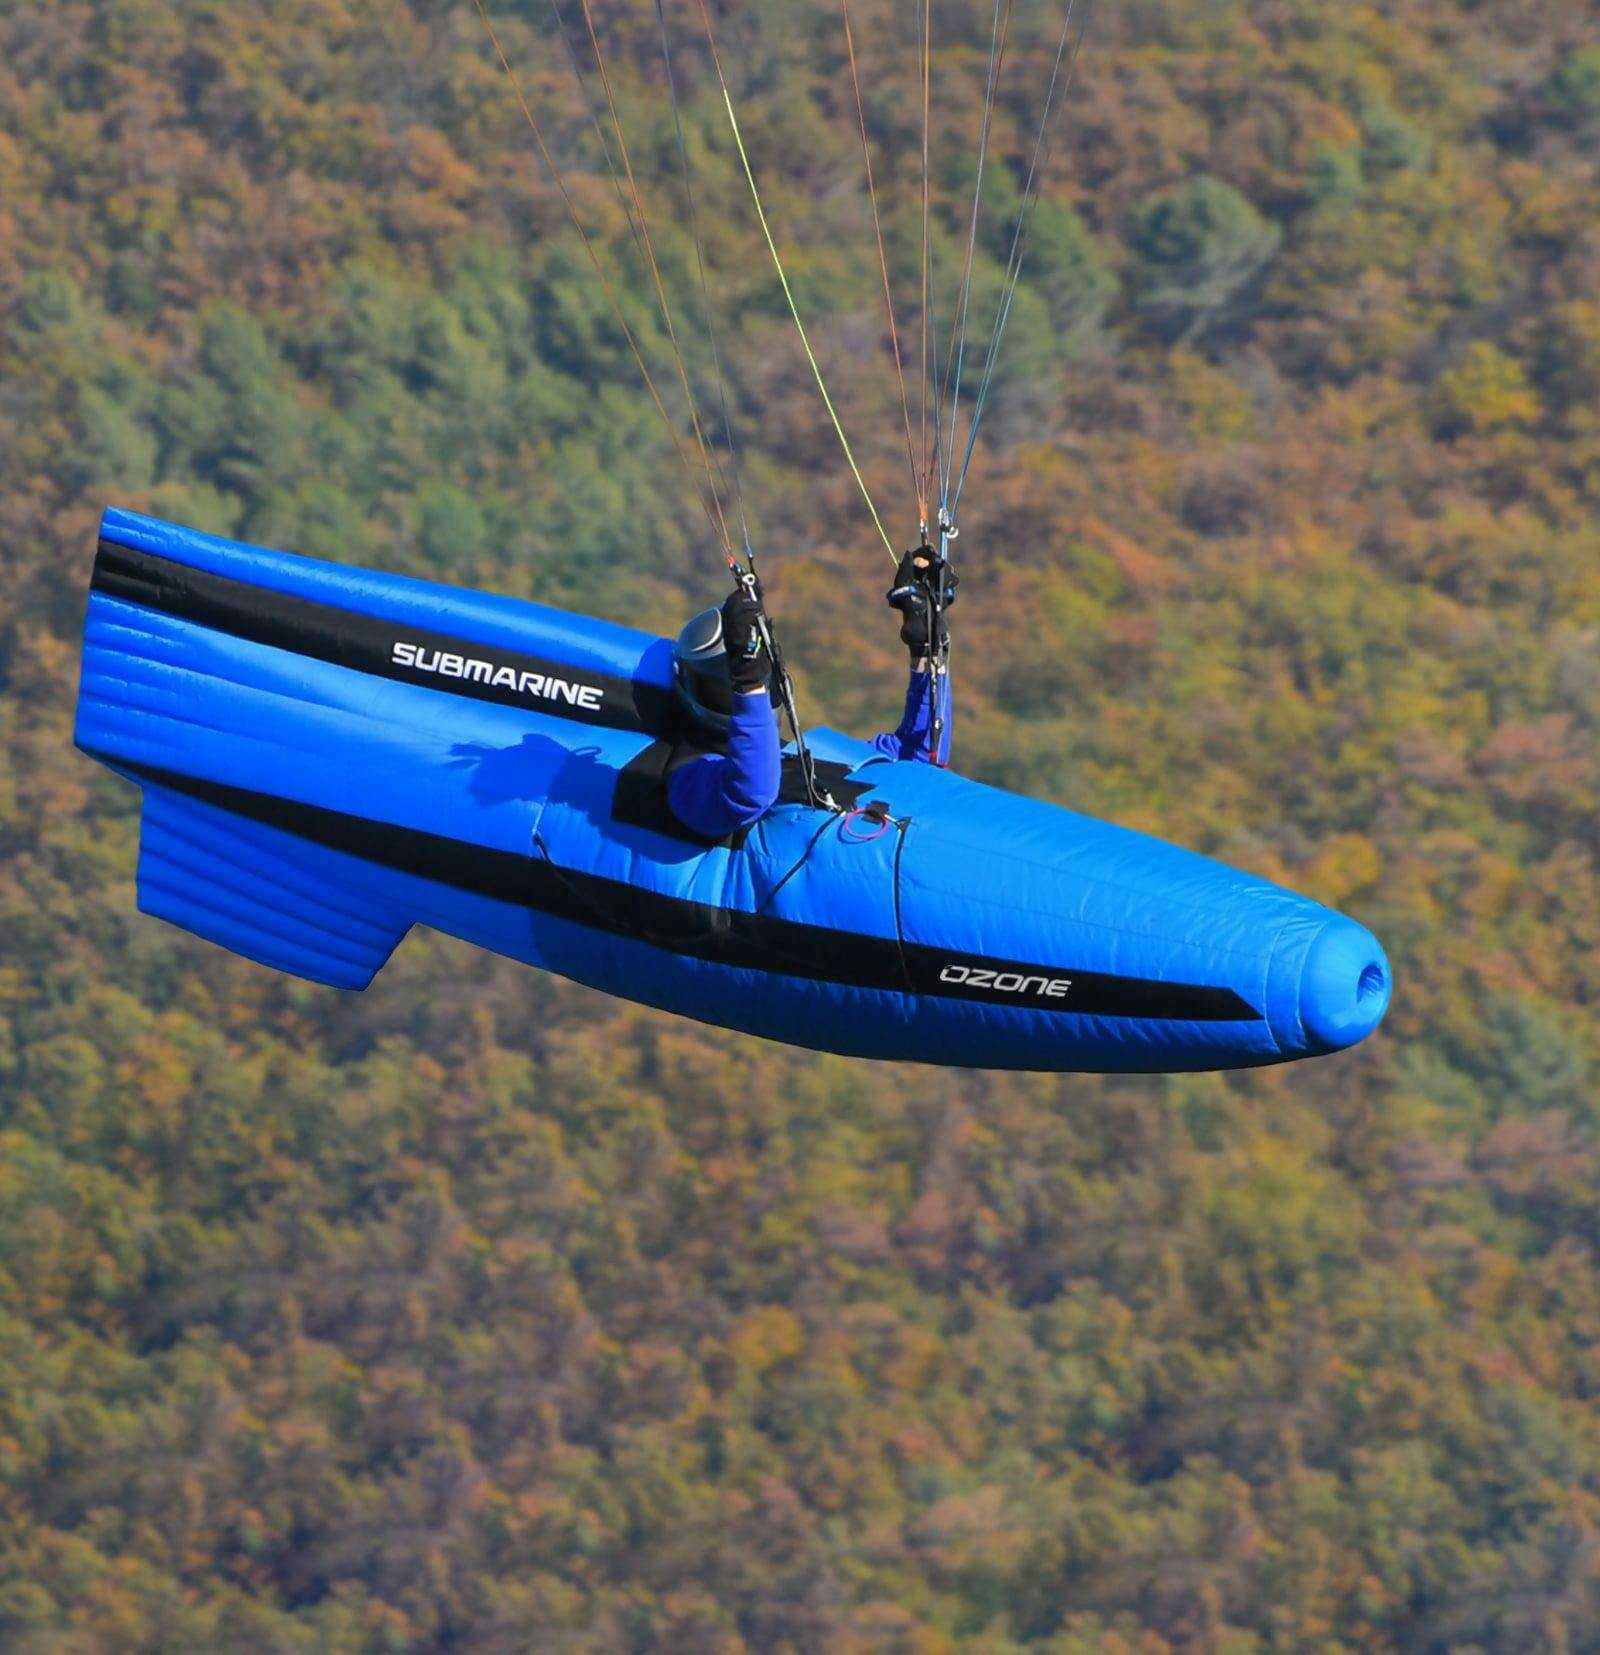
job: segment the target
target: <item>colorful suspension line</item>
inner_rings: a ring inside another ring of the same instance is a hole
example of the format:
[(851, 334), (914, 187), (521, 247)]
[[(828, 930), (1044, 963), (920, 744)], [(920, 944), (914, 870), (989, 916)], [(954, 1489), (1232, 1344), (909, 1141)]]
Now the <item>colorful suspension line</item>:
[(941, 523), (949, 521), (951, 472), (953, 464), (959, 409), (982, 188), (999, 78), (1002, 69), (1014, 0), (995, 0), (994, 17), (983, 116), (967, 248), (957, 316), (952, 328), (950, 351), (945, 370), (946, 382), (950, 383), (953, 366), (953, 387), (950, 400), (949, 434), (940, 482)]
[[(1082, 47), (1092, 20), (1094, 0), (1083, 0), (1083, 18), (1074, 40), (1071, 29), (1079, 0), (1069, 0), (1040, 122), (1020, 204), (1000, 300), (973, 409), (963, 461), (948, 511), (953, 522), (973, 457), (979, 431), (987, 405), (1002, 342), (1019, 283), (1026, 230), (1031, 216), (1041, 158), (1047, 154), (1054, 141), (1054, 115), (1064, 106), (1073, 81)], [(1064, 62), (1067, 70), (1064, 82), (1060, 80)], [(1058, 100), (1057, 85), (1062, 85)]]
[[(551, 9), (563, 47), (591, 122), (633, 242), (641, 259), (648, 259), (635, 212), (614, 161), (609, 140), (603, 128), (579, 57), (572, 43), (559, 0), (550, 0)], [(732, 471), (732, 489), (745, 545), (749, 545), (749, 534), (731, 429), (721, 385), (721, 371), (717, 356), (715, 333), (711, 331), (712, 353), (718, 379), (719, 400)], [(692, 223), (695, 209), (687, 171), (687, 155), (684, 147), (670, 56), (666, 61), (669, 86), (673, 86), (673, 111), (684, 168), (684, 180)], [(725, 493), (730, 490), (713, 456), (712, 470)], [(656, 1), (663, 32), (663, 52), (666, 57), (665, 27), (660, 0)], [(701, 254), (697, 222), (693, 231), (697, 257)], [(699, 258), (702, 290), (706, 286), (703, 258)], [(712, 328), (710, 309), (707, 304), (707, 327)]]
[(733, 554), (725, 524), (701, 491), (697, 472), (683, 444), (682, 438), (666, 407), (595, 248), (574, 201), (495, 30), (483, 0), (474, 0), (498, 59), (532, 133), (542, 159), (564, 203), (614, 316), (683, 466), (698, 504), (707, 516), (726, 553)]
[(901, 346), (894, 305), (871, 154), (869, 137), (848, 0), (841, 0), (849, 63), (863, 149), (869, 198), (881, 273), (886, 311), (895, 363), (908, 457), (920, 523), (926, 523), (928, 514), (926, 498), (919, 475), (912, 431)]
[(714, 65), (734, 139), (762, 231), (783, 291), (821, 395), (855, 480), (889, 556), (896, 560), (895, 550), (855, 458), (810, 342), (766, 216), (715, 41), (715, 35), (707, 0), (698, 0)]
[(582, 9), (605, 94), (625, 174), (637, 215), (650, 270), (687, 405), (692, 427), (706, 472), (724, 546), (731, 544), (709, 447), (705, 438), (687, 369), (686, 359), (679, 341), (649, 229), (643, 201), (631, 163), (623, 133), (617, 105), (594, 21), (591, 0), (581, 0)]
[(592, 126), (632, 239), (641, 259), (644, 254), (637, 226), (621, 178), (617, 172), (609, 141), (606, 136), (590, 93), (589, 84), (574, 46), (561, 9), (561, 0), (550, 0), (551, 9), (569, 66), (578, 85), (581, 99)]
[(661, 49), (671, 103), (674, 129), (692, 239), (694, 243), (698, 280), (721, 421), (728, 454), (733, 497), (747, 556), (753, 561), (753, 551), (744, 501), (735, 440), (728, 402), (726, 377), (720, 353), (690, 163), (681, 117), (680, 105), (664, 13), (663, 0), (655, 0)]

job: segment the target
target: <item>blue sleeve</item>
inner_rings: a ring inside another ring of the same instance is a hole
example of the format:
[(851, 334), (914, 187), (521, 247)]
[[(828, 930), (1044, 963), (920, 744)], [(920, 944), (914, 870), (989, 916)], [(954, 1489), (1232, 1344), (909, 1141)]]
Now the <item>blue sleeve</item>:
[(668, 779), (668, 801), (673, 814), (691, 831), (708, 838), (721, 838), (754, 824), (772, 807), (779, 794), (781, 755), (776, 713), (767, 694), (735, 694), (726, 754), (704, 754), (679, 767)]
[[(949, 672), (936, 675), (913, 669), (910, 675), (902, 720), (895, 732), (877, 735), (871, 745), (891, 759), (935, 763), (947, 766), (950, 752), (953, 702)], [(938, 683), (940, 725), (937, 755), (933, 752), (934, 700), (933, 686)]]

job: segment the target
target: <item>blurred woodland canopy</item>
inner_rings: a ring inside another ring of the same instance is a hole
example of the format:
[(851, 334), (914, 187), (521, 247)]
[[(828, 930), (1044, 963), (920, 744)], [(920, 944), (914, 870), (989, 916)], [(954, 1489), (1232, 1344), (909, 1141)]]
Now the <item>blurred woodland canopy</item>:
[[(917, 1071), (818, 1058), (636, 1010), (420, 933), (362, 998), (280, 978), (134, 914), (135, 792), (70, 749), (75, 656), (97, 512), (108, 499), (249, 540), (553, 601), (664, 630), (721, 590), (718, 558), (470, 6), (457, 0), (0, 0), (0, 1648), (10, 1651), (1268, 1652), (1592, 1650), (1600, 1620), (1600, 245), (1600, 57), (1589, 0), (1103, 0), (1045, 184), (993, 411), (963, 509), (957, 764), (973, 775), (1162, 833), (1350, 908), (1387, 941), (1400, 989), (1384, 1033), (1347, 1057), (1259, 1075), (1118, 1081)], [(901, 665), (881, 596), (888, 564), (843, 468), (760, 243), (689, 6), (667, 5), (755, 536), (810, 715), (864, 732), (892, 717)], [(742, 0), (716, 12), (754, 163), (830, 383), (896, 536), (913, 528), (841, 23), (832, 4)], [(655, 363), (667, 363), (644, 272), (543, 4), (491, 8)], [(694, 276), (651, 6), (606, 0), (598, 16), (671, 289), (693, 317)], [(911, 303), (920, 174), (911, 7), (855, 0), (868, 109), (900, 296)], [(968, 209), (991, 6), (937, 0), (934, 205), (946, 294)], [(995, 295), (1058, 10), (1019, 0), (980, 232), (974, 317)]]

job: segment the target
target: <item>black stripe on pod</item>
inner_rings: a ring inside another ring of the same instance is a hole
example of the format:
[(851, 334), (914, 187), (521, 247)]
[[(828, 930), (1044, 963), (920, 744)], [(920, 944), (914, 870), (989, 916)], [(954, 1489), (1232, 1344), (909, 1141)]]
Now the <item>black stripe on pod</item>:
[(375, 676), (494, 703), (553, 714), (576, 722), (657, 734), (673, 730), (677, 720), (676, 698), (671, 690), (514, 651), (497, 648), (278, 591), (182, 563), (102, 538), (99, 543), (91, 590), (250, 642), (271, 646)]
[(886, 992), (906, 992), (931, 997), (992, 1003), (1025, 1010), (1159, 1021), (1235, 1022), (1257, 1019), (1261, 1015), (1231, 989), (1142, 979), (1054, 966), (975, 958), (915, 944), (777, 917), (698, 903), (583, 871), (560, 867), (541, 854), (523, 855), (97, 754), (124, 774), (372, 863), (710, 963)]

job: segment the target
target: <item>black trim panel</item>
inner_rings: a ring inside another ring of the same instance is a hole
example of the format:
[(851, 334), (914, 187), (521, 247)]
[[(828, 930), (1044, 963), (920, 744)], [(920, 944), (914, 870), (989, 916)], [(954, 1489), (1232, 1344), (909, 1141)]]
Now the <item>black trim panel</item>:
[[(248, 641), (282, 649), (375, 676), (486, 701), (552, 714), (581, 723), (661, 735), (677, 725), (676, 699), (671, 690), (475, 642), (251, 584), (101, 538), (90, 590)], [(525, 687), (528, 675), (591, 692), (592, 707), (565, 699), (562, 691), (542, 696)], [(451, 674), (425, 670), (395, 658), (397, 644), (422, 653), (421, 659), (460, 663)], [(493, 683), (491, 678), (509, 673), (511, 682)]]
[[(715, 839), (696, 833), (677, 818), (669, 804), (668, 782), (673, 770), (710, 751), (687, 742), (663, 739), (643, 749), (618, 772), (613, 797), (611, 820), (621, 825), (641, 827), (681, 841), (709, 847), (736, 848), (744, 843), (750, 830), (746, 829)], [(868, 783), (848, 780), (853, 768), (838, 762), (813, 760), (813, 770), (820, 785), (845, 809), (856, 804), (869, 789)], [(798, 755), (786, 753), (782, 756), (777, 804), (806, 805), (809, 800)]]
[(498, 850), (99, 754), (94, 755), (128, 775), (318, 844), (400, 871), (707, 962), (855, 987), (1082, 1015), (1160, 1021), (1234, 1022), (1259, 1020), (1260, 1014), (1233, 990), (959, 955), (890, 937), (873, 937), (755, 912), (711, 907), (586, 872), (560, 868), (546, 858)]

